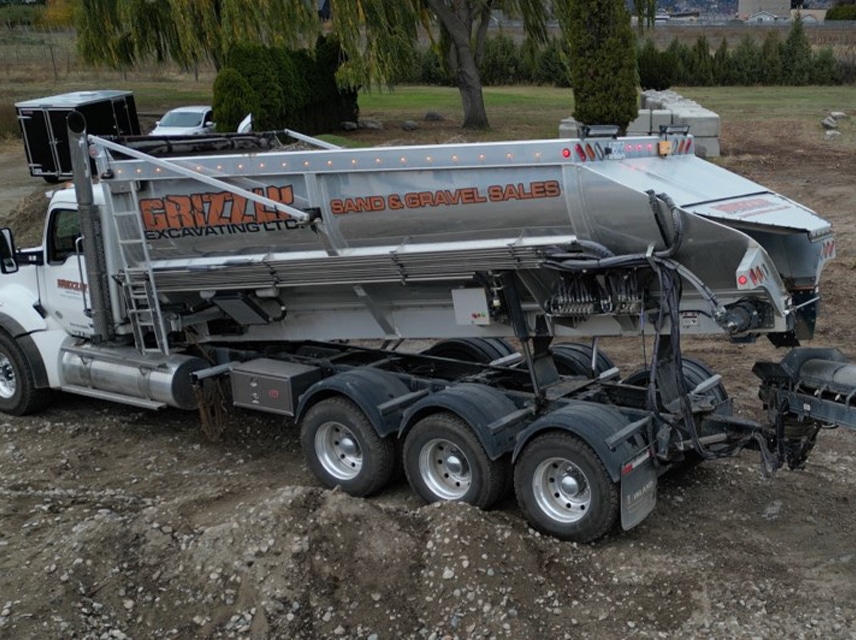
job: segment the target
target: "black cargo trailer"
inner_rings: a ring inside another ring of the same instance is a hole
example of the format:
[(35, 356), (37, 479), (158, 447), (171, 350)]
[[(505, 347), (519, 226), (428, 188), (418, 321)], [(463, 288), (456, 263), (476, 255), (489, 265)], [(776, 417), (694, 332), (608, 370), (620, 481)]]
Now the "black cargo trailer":
[(52, 182), (71, 177), (72, 171), (65, 117), (74, 110), (85, 116), (89, 133), (97, 135), (140, 135), (140, 128), (134, 98), (132, 92), (111, 90), (73, 92), (16, 103), (15, 107), (23, 136), (30, 174)]

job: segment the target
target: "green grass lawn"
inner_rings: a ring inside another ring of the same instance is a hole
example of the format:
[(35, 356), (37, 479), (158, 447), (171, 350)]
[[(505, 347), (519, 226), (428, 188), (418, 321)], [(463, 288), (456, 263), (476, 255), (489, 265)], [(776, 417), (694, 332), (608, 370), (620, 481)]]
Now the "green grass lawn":
[[(560, 119), (570, 117), (573, 107), (573, 95), (569, 89), (529, 86), (514, 86), (510, 87), (484, 87), (484, 100), (492, 131), (475, 134), (468, 133), (469, 138), (484, 140), (494, 140), (514, 138), (534, 138), (555, 137)], [(365, 92), (360, 95), (359, 103), (362, 116), (394, 121), (411, 120), (421, 121), (428, 110), (440, 113), (449, 121), (458, 125), (462, 122), (462, 110), (460, 93), (453, 87), (401, 86), (390, 92)]]

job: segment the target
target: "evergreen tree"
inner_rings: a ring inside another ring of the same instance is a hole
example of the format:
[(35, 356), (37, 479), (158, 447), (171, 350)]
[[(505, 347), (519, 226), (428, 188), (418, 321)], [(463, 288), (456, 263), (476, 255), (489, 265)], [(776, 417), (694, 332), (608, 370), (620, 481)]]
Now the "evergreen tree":
[(540, 85), (551, 85), (559, 87), (570, 87), (570, 79), (567, 53), (564, 49), (564, 41), (557, 38), (551, 38), (546, 46), (539, 53), (537, 57), (534, 72), (534, 82)]
[(690, 60), (692, 56), (690, 49), (676, 38), (674, 38), (666, 50), (666, 52), (674, 62), (675, 66), (675, 84), (682, 85), (687, 85), (691, 83), (690, 74)]
[(270, 130), (278, 128), (283, 95), (276, 69), (270, 50), (265, 46), (257, 44), (243, 44), (231, 47), (228, 52), (227, 59), (228, 66), (238, 71), (247, 81), (257, 97), (258, 105), (257, 111), (253, 115), (254, 128), (260, 130)]
[(653, 40), (648, 37), (640, 49), (637, 57), (639, 73), (640, 85), (643, 90), (651, 89), (661, 91), (669, 88), (673, 83), (676, 65), (673, 58), (666, 52), (659, 52)]
[(713, 65), (713, 61), (710, 54), (710, 48), (707, 39), (703, 36), (699, 36), (692, 50), (690, 61), (690, 75), (692, 83), (697, 86), (711, 86), (714, 82)]
[(569, 45), (571, 76), (575, 105), (573, 115), (577, 120), (586, 124), (616, 124), (623, 132), (638, 115), (637, 89), (638, 83), (634, 37), (629, 15), (622, 0), (559, 0), (553, 5)]
[(841, 84), (842, 80), (837, 60), (831, 47), (826, 47), (813, 56), (811, 84), (820, 85), (832, 85)]
[(258, 112), (258, 98), (249, 83), (237, 70), (226, 66), (218, 73), (213, 86), (213, 104), (214, 118), (217, 125), (217, 130), (221, 132), (234, 132), (245, 116), (249, 114), (254, 114)]
[(781, 52), (783, 76), (784, 84), (794, 86), (803, 86), (811, 83), (812, 73), (812, 52), (801, 17), (798, 13), (792, 24)]
[(713, 63), (714, 82), (718, 86), (729, 86), (735, 84), (735, 75), (733, 70), (729, 48), (727, 39), (723, 37), (717, 49), (714, 54)]
[(275, 67), (282, 98), (278, 112), (278, 126), (299, 131), (308, 131), (302, 120), (303, 114), (311, 99), (311, 90), (306, 81), (306, 76), (299, 66), (303, 57), (283, 47), (276, 47), (271, 49), (271, 54)]
[(731, 57), (733, 71), (734, 75), (735, 84), (745, 86), (751, 86), (763, 83), (763, 74), (761, 64), (760, 48), (753, 37), (745, 35), (741, 40)]
[(772, 31), (767, 34), (761, 49), (761, 70), (762, 76), (766, 85), (778, 85), (782, 83), (781, 42), (777, 31)]

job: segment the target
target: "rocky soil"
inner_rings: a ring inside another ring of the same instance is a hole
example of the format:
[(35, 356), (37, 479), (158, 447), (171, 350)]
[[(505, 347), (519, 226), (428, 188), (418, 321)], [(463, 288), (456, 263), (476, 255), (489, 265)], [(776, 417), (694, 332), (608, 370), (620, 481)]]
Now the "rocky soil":
[[(0, 639), (240, 638), (414, 640), (494, 638), (532, 639), (697, 638), (856, 638), (856, 431), (825, 431), (805, 469), (762, 478), (755, 454), (705, 464), (660, 483), (657, 510), (640, 526), (590, 545), (567, 544), (538, 534), (527, 526), (511, 498), (489, 513), (458, 504), (421, 506), (401, 481), (368, 501), (321, 489), (301, 462), (296, 428), (278, 419), (237, 411), (222, 442), (211, 442), (201, 434), (196, 415), (174, 411), (154, 413), (59, 394), (41, 413), (25, 418), (0, 417)], [(756, 123), (744, 131), (736, 125), (725, 126), (722, 163), (817, 210), (837, 226), (839, 257), (825, 274), (825, 306), (815, 344), (837, 346), (856, 357), (856, 326), (853, 321), (856, 191), (854, 151), (823, 140), (797, 145), (776, 131), (761, 132)], [(768, 344), (736, 345), (714, 338), (685, 341), (685, 351), (721, 372), (740, 413), (759, 419), (756, 383), (749, 369), (756, 359), (781, 357)], [(27, 177), (18, 148), (0, 152), (0, 176), (1, 212), (42, 186)], [(606, 352), (632, 370), (642, 351), (636, 341), (606, 341)], [(4, 220), (28, 226), (40, 216), (24, 205)]]

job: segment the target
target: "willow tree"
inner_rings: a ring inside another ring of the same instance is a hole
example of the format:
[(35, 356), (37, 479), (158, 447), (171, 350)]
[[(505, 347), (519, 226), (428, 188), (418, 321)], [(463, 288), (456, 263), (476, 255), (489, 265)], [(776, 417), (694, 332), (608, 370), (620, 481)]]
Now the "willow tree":
[[(279, 46), (304, 46), (312, 42), (321, 29), (314, 2), (303, 0), (80, 0), (78, 47), (85, 61), (105, 63), (114, 68), (126, 68), (147, 59), (172, 60), (189, 69), (200, 61), (210, 60), (219, 70), (231, 43), (254, 43)], [(413, 58), (421, 27), (450, 62), (463, 105), (463, 126), (467, 128), (487, 128), (488, 124), (477, 63), (494, 9), (503, 9), (521, 16), (528, 35), (537, 40), (546, 40), (546, 0), (331, 0), (332, 28), (340, 40), (346, 59), (338, 74), (339, 81), (346, 86), (383, 85)]]
[(461, 97), (464, 118), (462, 127), (476, 129), (487, 128), (489, 124), (485, 108), (478, 64), (493, 12), (500, 9), (521, 16), (528, 37), (541, 42), (546, 42), (546, 0), (397, 0), (332, 0), (333, 25), (350, 57), (339, 73), (352, 83), (368, 82), (382, 82), (409, 59), (408, 52), (413, 50), (420, 25), (430, 35), (433, 45), (442, 49)]
[(203, 61), (211, 61), (219, 71), (231, 44), (240, 43), (258, 43), (277, 46), (303, 46), (312, 43), (320, 27), (317, 16), (310, 3), (303, 0), (80, 0), (80, 9), (77, 13), (78, 50), (87, 62), (107, 65), (112, 68), (127, 68), (150, 59), (159, 62), (171, 60), (188, 69)]

